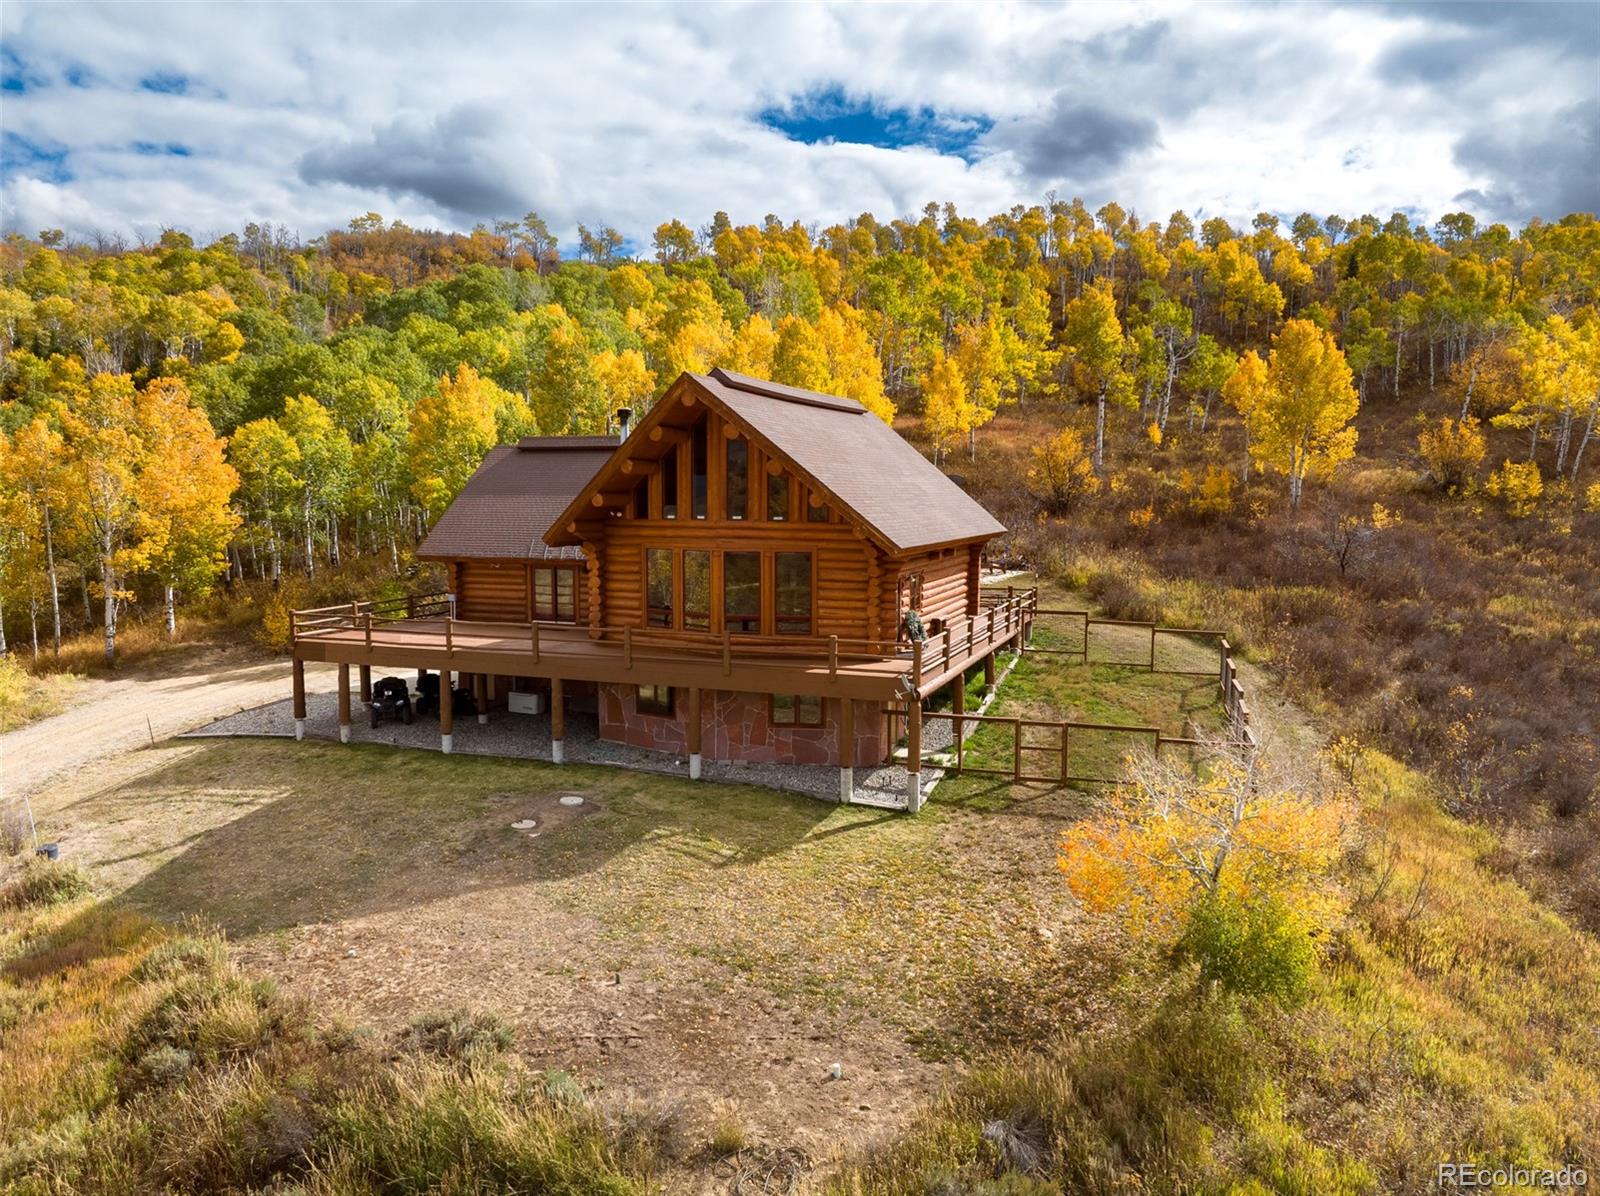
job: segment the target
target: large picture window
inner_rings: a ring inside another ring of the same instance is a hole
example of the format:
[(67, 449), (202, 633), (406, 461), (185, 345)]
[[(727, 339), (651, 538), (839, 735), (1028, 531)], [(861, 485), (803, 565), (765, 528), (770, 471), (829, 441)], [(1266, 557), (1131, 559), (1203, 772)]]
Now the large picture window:
[(674, 626), (674, 551), (670, 549), (653, 549), (646, 549), (646, 567), (648, 626), (670, 628)]
[(683, 629), (689, 630), (709, 631), (712, 605), (710, 567), (710, 552), (701, 550), (684, 550), (683, 558)]
[(747, 516), (749, 481), (749, 443), (742, 438), (728, 440), (726, 446), (726, 517), (730, 520), (744, 520)]
[(811, 635), (812, 628), (812, 554), (808, 552), (777, 552), (775, 558), (776, 609), (776, 634)]
[(729, 552), (724, 554), (724, 616), (726, 629), (735, 634), (759, 634), (761, 627), (761, 554), (756, 552)]
[(573, 569), (536, 567), (532, 570), (533, 578), (533, 614), (536, 621), (550, 621), (571, 622), (575, 620), (575, 597), (574, 574)]

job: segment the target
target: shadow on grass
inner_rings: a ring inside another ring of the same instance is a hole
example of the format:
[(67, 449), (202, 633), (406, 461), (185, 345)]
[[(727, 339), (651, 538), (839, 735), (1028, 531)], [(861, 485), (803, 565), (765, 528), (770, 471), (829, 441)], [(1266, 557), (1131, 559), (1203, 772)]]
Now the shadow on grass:
[[(751, 863), (789, 850), (831, 821), (830, 834), (872, 826), (880, 812), (838, 807), (771, 791), (590, 766), (459, 756), (445, 757), (380, 746), (258, 741), (216, 741), (95, 799), (107, 820), (147, 816), (164, 803), (174, 812), (164, 826), (148, 833), (164, 842), (120, 846), (118, 860), (154, 854), (166, 857), (120, 895), (128, 906), (168, 921), (195, 916), (238, 937), (417, 906), (469, 892), (586, 876), (641, 845), (676, 852), (706, 868)], [(540, 822), (538, 838), (512, 829), (510, 823), (531, 817)], [(587, 803), (576, 811), (558, 804), (562, 794), (579, 794)], [(182, 811), (192, 807), (201, 826), (184, 825)]]

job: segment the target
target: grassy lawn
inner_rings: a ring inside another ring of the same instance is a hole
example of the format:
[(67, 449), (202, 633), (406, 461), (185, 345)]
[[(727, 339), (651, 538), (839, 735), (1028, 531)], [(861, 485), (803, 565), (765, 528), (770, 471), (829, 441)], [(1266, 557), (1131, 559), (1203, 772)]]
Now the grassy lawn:
[[(1217, 652), (1211, 641), (1162, 634), (1156, 638), (1156, 673), (1139, 664), (1150, 660), (1150, 634), (1145, 629), (1096, 626), (1090, 629), (1088, 663), (1078, 663), (1085, 636), (1081, 621), (1066, 615), (1041, 615), (1035, 624), (1030, 650), (1015, 661), (986, 714), (997, 717), (1157, 728), (1164, 736), (1182, 738), (1222, 731), (1226, 725), (1216, 678)], [(1118, 731), (1074, 730), (1066, 743), (1067, 777), (1111, 779), (1119, 774), (1124, 755), (1151, 746), (1152, 735)], [(1042, 788), (1040, 782), (1013, 787), (1007, 779), (967, 775), (947, 778), (935, 793), (944, 799), (988, 805), (1028, 799)], [(1010, 726), (987, 723), (968, 737), (964, 763), (974, 768), (1012, 770), (1015, 733)], [(1058, 778), (1062, 775), (1062, 736), (1047, 727), (1023, 728), (1023, 773)], [(1080, 596), (1046, 583), (1041, 586), (1041, 608), (1080, 611), (1089, 607)], [(983, 696), (981, 667), (968, 675), (968, 710), (976, 710)]]

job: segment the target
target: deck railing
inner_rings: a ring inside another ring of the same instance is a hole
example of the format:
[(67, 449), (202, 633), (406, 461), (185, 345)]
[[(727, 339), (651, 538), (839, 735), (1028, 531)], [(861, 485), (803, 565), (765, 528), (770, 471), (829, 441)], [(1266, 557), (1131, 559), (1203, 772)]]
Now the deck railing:
[(534, 664), (546, 653), (589, 651), (584, 645), (609, 644), (620, 648), (625, 668), (637, 662), (668, 663), (687, 654), (721, 657), (724, 676), (731, 673), (734, 660), (787, 659), (826, 663), (830, 677), (844, 665), (891, 660), (905, 661), (913, 685), (938, 676), (957, 663), (1023, 632), (1028, 609), (1037, 603), (1036, 590), (1026, 589), (999, 596), (985, 595), (981, 614), (948, 622), (938, 634), (921, 641), (826, 636), (764, 636), (732, 633), (699, 633), (656, 628), (614, 627), (550, 621), (471, 621), (455, 619), (453, 596), (442, 593), (292, 611), (291, 632), (296, 641), (354, 632), (361, 634), (367, 647), (415, 645), (420, 636), (442, 636), (447, 658), (466, 646), (460, 641), (485, 638), (524, 640)]

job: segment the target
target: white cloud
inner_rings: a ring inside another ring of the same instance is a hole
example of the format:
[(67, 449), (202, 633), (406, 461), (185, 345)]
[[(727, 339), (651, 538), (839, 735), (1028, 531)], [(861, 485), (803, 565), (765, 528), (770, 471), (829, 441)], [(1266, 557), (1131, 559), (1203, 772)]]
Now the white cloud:
[[(719, 208), (746, 222), (766, 215), (828, 223), (868, 210), (888, 219), (945, 199), (978, 216), (1039, 200), (1047, 187), (1161, 218), (1174, 207), (1244, 219), (1257, 210), (1386, 214), (1398, 206), (1434, 218), (1472, 192), (1488, 216), (1518, 219), (1597, 194), (1593, 163), (1550, 174), (1544, 191), (1506, 173), (1527, 165), (1508, 151), (1521, 130), (1548, 131), (1551, 113), (1596, 100), (1595, 41), (1574, 48), (1570, 13), (1525, 5), (1490, 22), (1478, 9), (1229, 5), (936, 6), (324, 5), (73, 7), (13, 2), (0, 11), (7, 74), (25, 79), (23, 91), (0, 91), (8, 157), (0, 210), (7, 228), (150, 233), (169, 223), (207, 236), (257, 219), (283, 223), (310, 236), (370, 209), (417, 224), (466, 229), (477, 220), (540, 210), (570, 245), (576, 224), (613, 224), (640, 244), (667, 217), (700, 224)], [(967, 159), (925, 148), (800, 143), (758, 123), (759, 111), (826, 88), (879, 105), (994, 122)], [(183, 95), (142, 89), (157, 74), (187, 80)], [(183, 147), (184, 154), (135, 152), (139, 145)], [(61, 162), (34, 157), (62, 145)]]

